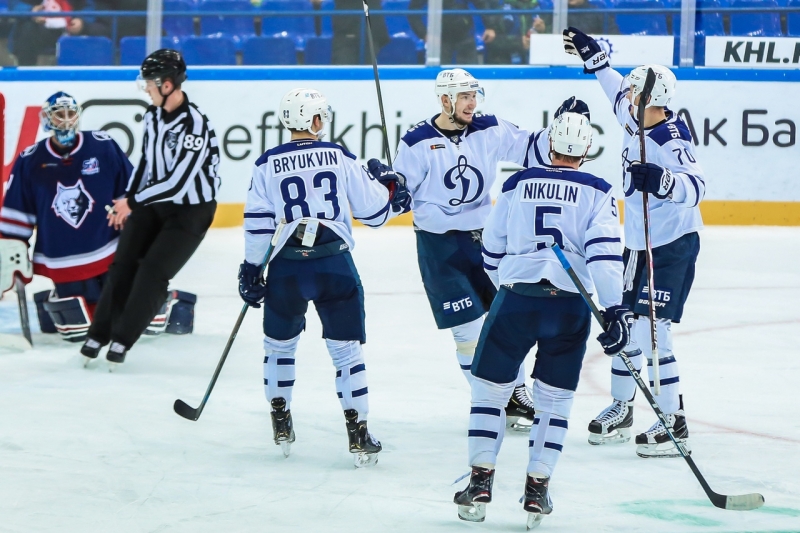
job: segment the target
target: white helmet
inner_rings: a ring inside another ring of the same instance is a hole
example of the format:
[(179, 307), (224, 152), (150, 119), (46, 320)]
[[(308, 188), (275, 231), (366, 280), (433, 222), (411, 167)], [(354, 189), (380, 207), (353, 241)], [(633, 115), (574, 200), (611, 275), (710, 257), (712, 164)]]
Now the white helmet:
[(323, 123), (332, 121), (332, 110), (323, 94), (313, 89), (297, 88), (286, 93), (281, 100), (279, 111), (281, 123), (288, 129), (307, 131), (317, 136), (321, 130), (313, 131), (313, 117), (319, 114)]
[(630, 102), (635, 102), (636, 97), (643, 91), (648, 69), (653, 69), (655, 76), (655, 83), (652, 91), (650, 100), (645, 107), (665, 107), (674, 95), (676, 90), (676, 78), (672, 71), (666, 67), (659, 65), (644, 65), (634, 69), (628, 76), (631, 86), (632, 97)]
[(437, 99), (441, 102), (441, 95), (448, 95), (451, 105), (451, 115), (455, 107), (455, 102), (459, 93), (470, 92), (475, 91), (478, 103), (484, 102), (485, 91), (478, 81), (470, 73), (463, 69), (457, 68), (442, 71), (437, 75), (436, 82), (436, 90)]
[(591, 145), (592, 137), (592, 126), (586, 117), (580, 114), (571, 112), (565, 112), (558, 116), (551, 125), (549, 132), (549, 136), (552, 150), (559, 154), (578, 157), (585, 157)]

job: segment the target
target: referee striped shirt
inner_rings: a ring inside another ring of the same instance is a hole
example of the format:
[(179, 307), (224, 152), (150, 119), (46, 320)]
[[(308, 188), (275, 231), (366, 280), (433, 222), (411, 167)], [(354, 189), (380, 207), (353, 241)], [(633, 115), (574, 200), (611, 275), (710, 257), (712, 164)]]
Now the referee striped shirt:
[(131, 177), (128, 187), (127, 197), (130, 208), (161, 202), (189, 205), (206, 203), (214, 200), (220, 185), (218, 170), (220, 160), (218, 144), (213, 128), (207, 117), (192, 103), (184, 92), (184, 102), (172, 112), (165, 112), (162, 107), (150, 106), (144, 116), (145, 131), (142, 146), (142, 156)]

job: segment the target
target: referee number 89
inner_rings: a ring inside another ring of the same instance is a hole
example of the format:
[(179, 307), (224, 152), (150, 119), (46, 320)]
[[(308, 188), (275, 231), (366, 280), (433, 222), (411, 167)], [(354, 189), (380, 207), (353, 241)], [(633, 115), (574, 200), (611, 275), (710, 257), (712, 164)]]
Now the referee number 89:
[(195, 136), (190, 134), (186, 134), (184, 138), (183, 145), (184, 148), (190, 150), (199, 150), (202, 146), (204, 141), (203, 137)]

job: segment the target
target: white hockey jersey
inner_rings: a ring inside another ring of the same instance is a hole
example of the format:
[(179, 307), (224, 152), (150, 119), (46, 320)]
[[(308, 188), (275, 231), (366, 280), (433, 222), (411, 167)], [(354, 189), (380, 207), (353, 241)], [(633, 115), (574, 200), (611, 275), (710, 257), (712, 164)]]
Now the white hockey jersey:
[[(683, 120), (667, 108), (667, 120), (646, 130), (645, 145), (647, 161), (669, 169), (675, 178), (675, 184), (671, 197), (661, 200), (650, 194), (651, 242), (653, 247), (665, 245), (688, 233), (700, 230), (703, 226), (699, 205), (705, 194), (705, 177), (696, 159), (693, 140), (690, 132)], [(625, 215), (624, 219), (626, 247), (635, 250), (645, 250), (642, 193), (635, 190), (629, 173), (625, 170), (631, 163), (641, 161), (637, 122), (630, 114), (631, 105), (627, 98), (630, 88), (629, 81), (612, 68), (606, 68), (595, 73), (612, 105), (613, 110), (625, 133), (622, 155), (623, 187), (625, 198)]]
[(597, 291), (601, 305), (606, 308), (621, 303), (623, 290), (623, 258), (617, 205), (609, 183), (591, 174), (563, 167), (525, 169), (513, 175), (504, 183), (496, 204), (486, 223), (483, 233), (484, 268), (495, 284), (534, 283), (546, 279), (560, 289), (575, 293), (579, 292), (549, 246), (556, 242), (569, 260), (578, 276), (590, 293)]
[(371, 176), (367, 170), (356, 162), (356, 157), (337, 144), (310, 140), (299, 140), (289, 142), (267, 151), (256, 161), (245, 207), (244, 222), (247, 261), (253, 264), (262, 263), (276, 226), (276, 220), (285, 219), (287, 224), (276, 246), (273, 258), (303, 219), (318, 219), (338, 234), (352, 250), (353, 244), (351, 216), (370, 227), (380, 227), (395, 215), (390, 207), (388, 190)]
[(509, 122), (487, 114), (476, 114), (472, 122), (461, 135), (449, 139), (433, 125), (436, 116), (410, 128), (400, 141), (393, 169), (405, 175), (411, 196), (415, 225), (426, 231), (439, 234), (452, 230), (468, 231), (482, 228), (492, 208), (491, 188), (496, 178), (497, 162), (505, 161), (528, 167), (528, 151), (533, 152), (534, 136)]

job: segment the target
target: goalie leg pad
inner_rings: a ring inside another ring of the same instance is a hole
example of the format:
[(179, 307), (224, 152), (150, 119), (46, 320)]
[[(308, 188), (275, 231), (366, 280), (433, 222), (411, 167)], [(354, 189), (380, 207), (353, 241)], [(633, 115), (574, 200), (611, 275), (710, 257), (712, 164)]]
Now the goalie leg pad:
[(58, 332), (56, 327), (52, 319), (49, 314), (45, 309), (44, 304), (49, 298), (51, 294), (51, 291), (41, 291), (33, 295), (34, 300), (36, 307), (41, 333), (53, 334)]
[(48, 313), (58, 332), (66, 340), (70, 342), (83, 342), (86, 338), (89, 327), (91, 322), (89, 316), (86, 303), (83, 297), (69, 297), (67, 298), (51, 298), (43, 303), (44, 308)]
[(197, 299), (197, 295), (187, 292), (178, 290), (174, 290), (170, 292), (171, 307), (166, 328), (166, 332), (172, 334), (189, 334), (193, 332), (194, 313), (194, 309)]

